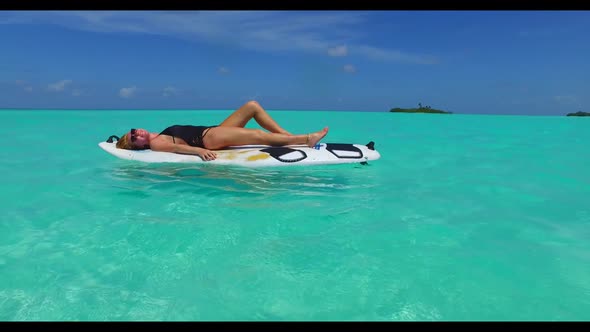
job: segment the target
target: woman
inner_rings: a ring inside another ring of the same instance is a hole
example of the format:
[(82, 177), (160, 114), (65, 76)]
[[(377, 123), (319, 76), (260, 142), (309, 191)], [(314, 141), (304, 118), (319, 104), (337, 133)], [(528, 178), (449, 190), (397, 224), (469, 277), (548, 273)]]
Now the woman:
[[(121, 137), (117, 142), (117, 148), (132, 150), (150, 149), (157, 151), (199, 155), (203, 160), (208, 161), (216, 159), (217, 155), (213, 150), (219, 150), (230, 146), (249, 145), (270, 145), (279, 146), (284, 145), (305, 144), (311, 147), (315, 146), (328, 132), (328, 126), (320, 131), (305, 135), (293, 135), (279, 126), (256, 101), (249, 101), (233, 113), (219, 125), (213, 126), (205, 126), (175, 125), (167, 128), (159, 134), (149, 132), (143, 129), (132, 129)], [(257, 129), (243, 128), (253, 118), (262, 127), (270, 132)]]

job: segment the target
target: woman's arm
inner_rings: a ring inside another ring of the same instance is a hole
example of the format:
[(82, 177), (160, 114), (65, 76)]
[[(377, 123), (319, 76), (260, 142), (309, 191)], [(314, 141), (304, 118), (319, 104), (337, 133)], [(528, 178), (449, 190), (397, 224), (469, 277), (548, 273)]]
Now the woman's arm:
[(217, 155), (214, 151), (209, 150), (198, 147), (195, 147), (183, 144), (175, 144), (170, 142), (162, 141), (155, 141), (153, 140), (150, 144), (150, 148), (155, 151), (169, 152), (176, 153), (187, 154), (191, 154), (200, 156), (203, 160), (207, 161), (216, 159)]

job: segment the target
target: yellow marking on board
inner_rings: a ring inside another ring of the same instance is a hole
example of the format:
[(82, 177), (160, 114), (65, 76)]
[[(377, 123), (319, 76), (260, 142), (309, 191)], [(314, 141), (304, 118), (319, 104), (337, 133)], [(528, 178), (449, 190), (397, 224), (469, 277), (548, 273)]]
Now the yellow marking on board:
[(261, 160), (269, 158), (270, 155), (266, 153), (259, 153), (261, 154), (254, 155), (247, 158), (247, 161), (252, 161)]
[(218, 156), (223, 159), (232, 160), (236, 158), (237, 156), (237, 154), (235, 152), (231, 151), (217, 151)]

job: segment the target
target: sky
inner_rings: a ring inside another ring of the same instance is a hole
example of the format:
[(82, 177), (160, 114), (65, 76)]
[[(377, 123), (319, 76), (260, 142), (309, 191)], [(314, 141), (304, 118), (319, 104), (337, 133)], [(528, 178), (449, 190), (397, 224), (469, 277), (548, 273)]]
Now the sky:
[(255, 100), (268, 110), (330, 110), (386, 112), (395, 107), (407, 108), (423, 106), (464, 114), (560, 115), (571, 112), (590, 111), (590, 11), (339, 11), (0, 11), (0, 108), (97, 109), (235, 109), (249, 100)]

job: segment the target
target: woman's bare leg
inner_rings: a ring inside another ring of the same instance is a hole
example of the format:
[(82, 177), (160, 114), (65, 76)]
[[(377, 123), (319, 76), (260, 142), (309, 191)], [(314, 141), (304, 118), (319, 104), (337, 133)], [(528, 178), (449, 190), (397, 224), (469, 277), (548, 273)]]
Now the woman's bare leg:
[(290, 133), (278, 125), (272, 117), (262, 108), (258, 102), (254, 101), (249, 101), (243, 105), (222, 122), (219, 126), (242, 127), (242, 128), (253, 118), (262, 127), (273, 133), (277, 133), (291, 135)]
[(216, 150), (230, 146), (251, 145), (265, 145), (278, 146), (304, 144), (312, 147), (318, 143), (328, 132), (328, 126), (320, 131), (305, 135), (289, 135), (277, 133), (271, 133), (256, 129), (251, 129), (236, 127), (220, 126), (209, 129), (208, 133), (204, 138), (204, 144), (207, 149)]

